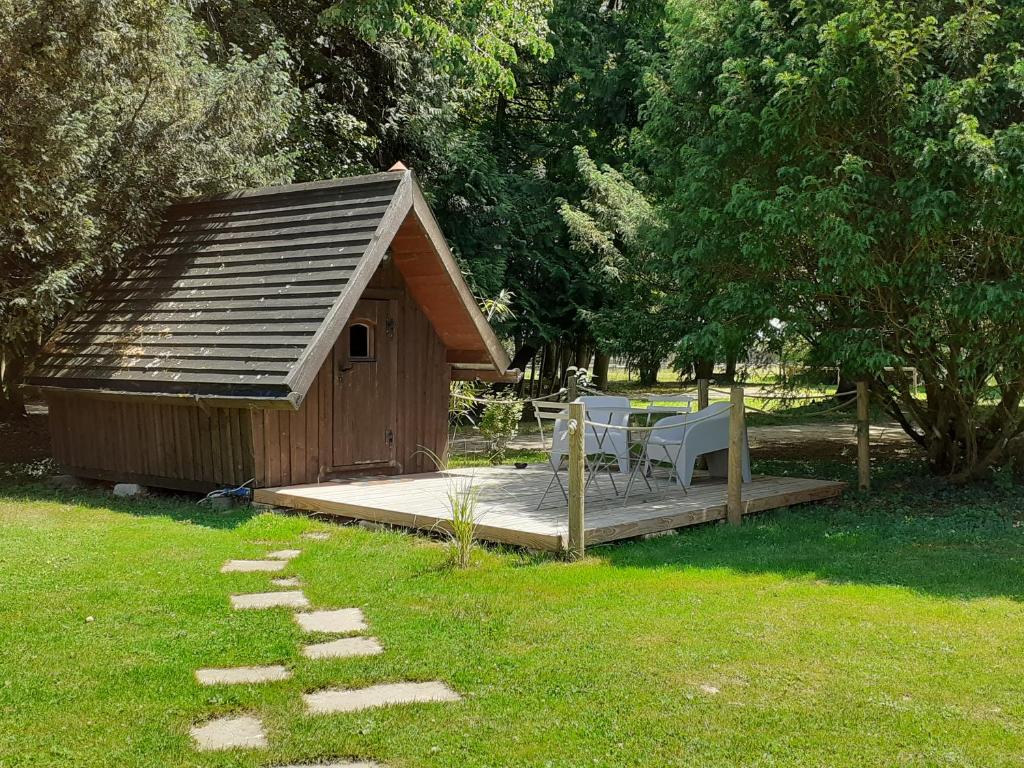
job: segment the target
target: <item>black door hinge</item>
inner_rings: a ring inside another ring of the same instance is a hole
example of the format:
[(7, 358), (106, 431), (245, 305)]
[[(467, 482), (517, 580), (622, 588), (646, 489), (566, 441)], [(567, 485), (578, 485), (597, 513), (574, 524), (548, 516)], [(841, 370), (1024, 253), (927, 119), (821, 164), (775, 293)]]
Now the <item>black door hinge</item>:
[(387, 318), (385, 324), (385, 333), (388, 338), (393, 338), (395, 334), (395, 322), (393, 318)]
[(390, 429), (385, 429), (385, 441), (388, 446), (392, 446), (394, 443), (394, 432)]

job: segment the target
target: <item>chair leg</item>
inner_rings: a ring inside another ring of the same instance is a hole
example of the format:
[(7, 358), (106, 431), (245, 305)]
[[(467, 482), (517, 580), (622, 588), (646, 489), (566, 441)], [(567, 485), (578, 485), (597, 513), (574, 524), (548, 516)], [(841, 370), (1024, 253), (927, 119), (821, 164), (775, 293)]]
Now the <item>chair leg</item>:
[(557, 465), (553, 462), (549, 460), (549, 462), (552, 466), (552, 476), (536, 508), (539, 510), (543, 504), (552, 486), (557, 481), (560, 490), (568, 503), (568, 496), (565, 488), (558, 474), (558, 470), (562, 462), (562, 458), (560, 457)]

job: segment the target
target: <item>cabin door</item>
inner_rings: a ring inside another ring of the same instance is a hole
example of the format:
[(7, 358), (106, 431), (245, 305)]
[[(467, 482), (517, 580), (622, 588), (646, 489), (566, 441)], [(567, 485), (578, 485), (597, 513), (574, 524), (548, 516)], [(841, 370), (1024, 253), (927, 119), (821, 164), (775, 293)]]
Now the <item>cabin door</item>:
[(397, 376), (397, 347), (396, 330), (397, 300), (360, 299), (334, 349), (333, 467), (355, 469), (369, 465), (388, 466), (395, 461), (395, 447)]

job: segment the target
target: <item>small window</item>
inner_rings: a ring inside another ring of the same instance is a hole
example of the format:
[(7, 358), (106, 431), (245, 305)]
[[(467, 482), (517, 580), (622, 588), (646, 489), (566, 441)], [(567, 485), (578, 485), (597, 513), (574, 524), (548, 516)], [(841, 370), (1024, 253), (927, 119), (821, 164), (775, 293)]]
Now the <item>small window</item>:
[(372, 341), (370, 327), (365, 324), (356, 323), (350, 326), (349, 331), (349, 360), (368, 360), (372, 358)]

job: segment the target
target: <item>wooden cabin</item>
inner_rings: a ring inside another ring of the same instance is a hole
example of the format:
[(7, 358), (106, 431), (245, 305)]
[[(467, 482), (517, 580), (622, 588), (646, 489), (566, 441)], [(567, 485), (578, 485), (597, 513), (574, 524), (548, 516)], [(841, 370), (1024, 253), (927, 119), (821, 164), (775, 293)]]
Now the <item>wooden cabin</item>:
[(170, 208), (158, 238), (123, 276), (101, 287), (53, 336), (27, 380), (47, 397), (54, 456), (73, 475), (198, 491), (253, 481), (257, 487), (315, 483), (337, 475), (418, 473), (435, 469), (428, 451), (441, 455), (446, 448), (449, 387), (452, 379), (514, 380), (506, 353), (477, 306), (411, 171), (398, 169), (368, 176), (249, 190), (186, 202)]

